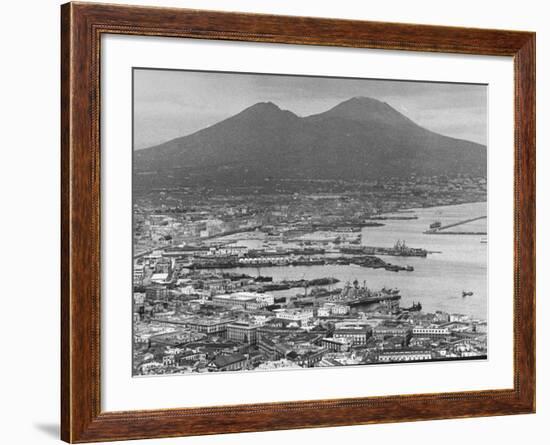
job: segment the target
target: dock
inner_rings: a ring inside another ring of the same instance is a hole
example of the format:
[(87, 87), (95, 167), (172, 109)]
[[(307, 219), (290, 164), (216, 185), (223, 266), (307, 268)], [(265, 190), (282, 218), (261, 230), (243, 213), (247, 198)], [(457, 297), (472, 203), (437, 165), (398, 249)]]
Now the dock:
[(425, 234), (453, 235), (486, 235), (488, 232), (479, 232), (457, 231), (443, 231), (450, 228), (455, 227), (472, 222), (487, 218), (486, 214), (485, 216), (481, 216), (460, 221), (450, 224), (433, 228), (423, 232)]

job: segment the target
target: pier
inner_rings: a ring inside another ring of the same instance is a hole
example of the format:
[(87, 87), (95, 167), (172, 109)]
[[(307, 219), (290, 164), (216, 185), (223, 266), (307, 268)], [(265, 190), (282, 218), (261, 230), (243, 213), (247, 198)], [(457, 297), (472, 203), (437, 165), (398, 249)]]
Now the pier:
[(422, 233), (427, 234), (454, 235), (486, 235), (488, 232), (479, 232), (457, 231), (444, 231), (444, 230), (466, 224), (472, 222), (487, 218), (487, 216), (481, 216), (477, 217), (459, 221), (455, 223), (449, 224), (442, 226), (432, 228)]

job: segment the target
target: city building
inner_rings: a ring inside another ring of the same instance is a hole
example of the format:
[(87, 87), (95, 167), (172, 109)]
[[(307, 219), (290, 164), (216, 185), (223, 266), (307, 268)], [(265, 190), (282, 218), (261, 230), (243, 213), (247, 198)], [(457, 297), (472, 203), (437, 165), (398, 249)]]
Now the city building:
[(252, 344), (257, 344), (257, 326), (242, 322), (234, 322), (227, 325), (227, 339), (241, 343)]
[(234, 371), (239, 370), (246, 366), (247, 359), (243, 354), (239, 353), (233, 353), (235, 354), (217, 356), (208, 366), (209, 370), (220, 371)]
[(167, 299), (169, 294), (169, 290), (164, 286), (156, 285), (152, 286), (150, 286), (146, 288), (146, 299), (149, 301), (161, 300), (165, 300)]
[(285, 309), (283, 310), (279, 310), (275, 311), (276, 313), (276, 318), (288, 321), (300, 323), (302, 325), (307, 324), (309, 320), (313, 318), (314, 314), (313, 315), (313, 310), (299, 309)]
[(229, 307), (241, 307), (242, 309), (255, 310), (261, 309), (273, 304), (274, 300), (273, 296), (266, 294), (261, 294), (249, 292), (237, 292), (232, 294), (226, 294), (216, 295), (212, 297), (212, 303), (217, 305)]
[(440, 327), (435, 327), (431, 326), (429, 327), (414, 327), (412, 331), (413, 336), (433, 338), (437, 338), (448, 337), (451, 335), (449, 328), (445, 327), (444, 328)]
[(372, 335), (375, 339), (379, 340), (383, 340), (389, 337), (404, 337), (408, 341), (412, 334), (412, 329), (410, 326), (397, 324), (387, 323), (389, 324), (381, 324), (373, 328)]
[(162, 272), (160, 273), (154, 273), (151, 277), (150, 279), (152, 283), (159, 284), (167, 284), (169, 275), (167, 272)]
[(134, 286), (141, 286), (143, 283), (143, 281), (145, 273), (145, 266), (141, 264), (134, 264), (133, 273), (133, 282)]
[(328, 351), (335, 352), (340, 352), (349, 350), (350, 342), (345, 339), (327, 338), (323, 338), (321, 343), (323, 347), (325, 347)]
[(133, 295), (134, 300), (134, 304), (137, 306), (143, 305), (145, 301), (146, 295), (145, 293), (141, 292), (134, 292)]
[(230, 320), (217, 318), (194, 318), (187, 321), (186, 325), (194, 332), (209, 334), (225, 335), (227, 326), (230, 322)]
[(157, 346), (180, 347), (190, 342), (198, 340), (201, 336), (200, 334), (189, 332), (191, 331), (182, 331), (181, 330), (172, 332), (159, 334), (150, 336), (148, 340), (149, 347)]
[(433, 356), (430, 350), (400, 350), (387, 350), (383, 351), (378, 354), (378, 362), (386, 363), (397, 362), (424, 361), (428, 360), (432, 360)]
[(352, 326), (354, 327), (341, 328), (335, 330), (333, 335), (334, 339), (339, 340), (345, 340), (350, 342), (355, 345), (365, 345), (372, 333), (372, 329), (368, 326)]
[(482, 321), (484, 322), (479, 322), (474, 324), (473, 328), (476, 333), (487, 333), (487, 322), (486, 322)]
[(322, 360), (324, 355), (327, 351), (324, 347), (308, 346), (307, 350), (298, 352), (294, 350), (285, 356), (302, 367), (313, 367)]
[(348, 314), (350, 310), (349, 306), (344, 304), (330, 303), (326, 303), (317, 310), (317, 316), (322, 317), (327, 317), (333, 315), (344, 315)]

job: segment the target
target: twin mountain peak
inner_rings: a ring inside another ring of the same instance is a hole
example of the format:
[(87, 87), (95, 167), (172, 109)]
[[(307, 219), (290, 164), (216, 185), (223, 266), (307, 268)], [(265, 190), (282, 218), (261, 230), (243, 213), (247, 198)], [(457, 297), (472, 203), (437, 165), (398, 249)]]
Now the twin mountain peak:
[(134, 167), (137, 181), (149, 186), (169, 186), (191, 182), (224, 183), (228, 185), (250, 184), (270, 178), (281, 179), (322, 179), (367, 180), (388, 177), (405, 177), (414, 174), (421, 176), (469, 174), (473, 176), (486, 176), (486, 147), (477, 143), (445, 136), (422, 127), (386, 103), (372, 98), (353, 97), (322, 113), (301, 117), (270, 102), (260, 102), (231, 117), (199, 131), (135, 153)]

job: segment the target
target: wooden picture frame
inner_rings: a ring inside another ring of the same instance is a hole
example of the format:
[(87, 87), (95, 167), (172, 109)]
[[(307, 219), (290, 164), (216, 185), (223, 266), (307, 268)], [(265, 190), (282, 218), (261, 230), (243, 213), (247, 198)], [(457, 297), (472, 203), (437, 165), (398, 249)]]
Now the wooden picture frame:
[[(332, 426), (531, 413), (535, 412), (535, 33), (311, 18), (83, 3), (68, 3), (61, 7), (61, 149), (61, 222), (61, 333), (61, 438), (70, 443)], [(334, 46), (485, 55), (513, 56), (515, 71), (515, 129), (514, 292), (514, 389), (273, 403), (197, 408), (102, 413), (100, 401), (100, 230), (100, 39), (103, 34), (114, 34)]]

